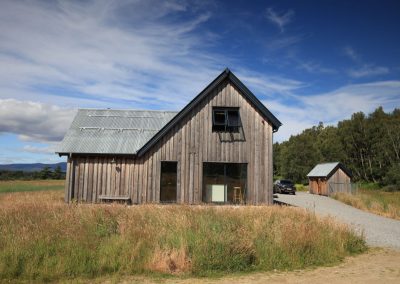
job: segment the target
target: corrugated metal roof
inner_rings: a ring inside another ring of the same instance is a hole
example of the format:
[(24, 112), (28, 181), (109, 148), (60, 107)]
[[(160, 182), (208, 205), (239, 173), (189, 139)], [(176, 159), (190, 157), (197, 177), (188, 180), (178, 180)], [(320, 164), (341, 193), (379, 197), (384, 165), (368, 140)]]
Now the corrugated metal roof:
[(77, 114), (63, 140), (59, 145), (56, 153), (73, 153), (108, 154), (134, 154), (177, 114), (177, 112), (167, 111), (152, 111), (130, 110), (115, 110), (79, 109)]
[(308, 173), (307, 177), (325, 177), (329, 176), (332, 171), (341, 163), (338, 162), (334, 162), (330, 163), (326, 163), (318, 164)]

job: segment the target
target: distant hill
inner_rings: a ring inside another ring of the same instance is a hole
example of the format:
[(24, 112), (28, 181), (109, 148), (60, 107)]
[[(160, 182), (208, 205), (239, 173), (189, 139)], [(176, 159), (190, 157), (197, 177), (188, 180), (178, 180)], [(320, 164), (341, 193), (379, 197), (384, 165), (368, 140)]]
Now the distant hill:
[(49, 164), (38, 163), (26, 164), (0, 164), (0, 170), (19, 171), (29, 172), (40, 171), (45, 167), (49, 167), (54, 170), (57, 166), (61, 166), (62, 171), (66, 173), (66, 163), (64, 162), (59, 162), (61, 163)]

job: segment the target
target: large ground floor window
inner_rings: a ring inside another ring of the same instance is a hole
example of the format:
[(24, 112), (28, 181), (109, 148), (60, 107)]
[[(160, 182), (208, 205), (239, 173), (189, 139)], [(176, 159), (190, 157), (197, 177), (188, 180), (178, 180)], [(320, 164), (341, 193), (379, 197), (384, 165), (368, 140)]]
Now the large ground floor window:
[(202, 196), (203, 202), (210, 203), (220, 203), (241, 204), (245, 203), (247, 179), (247, 164), (239, 163), (217, 163), (205, 162), (203, 165), (203, 185)]

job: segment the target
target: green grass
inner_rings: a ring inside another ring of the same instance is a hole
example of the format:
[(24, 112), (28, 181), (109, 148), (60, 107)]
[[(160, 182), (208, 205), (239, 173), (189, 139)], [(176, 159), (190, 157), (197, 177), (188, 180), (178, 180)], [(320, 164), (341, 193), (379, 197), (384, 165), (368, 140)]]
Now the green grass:
[(77, 277), (90, 279), (107, 275), (163, 275), (210, 276), (231, 273), (255, 271), (290, 270), (337, 263), (346, 256), (366, 251), (365, 240), (347, 227), (336, 223), (333, 219), (320, 218), (309, 212), (294, 208), (274, 206), (240, 207), (152, 205), (141, 206), (64, 204), (60, 192), (49, 191), (44, 192), (1, 194), (0, 199), (0, 280), (39, 281), (60, 281)]
[(296, 184), (295, 183), (296, 191), (300, 191), (305, 192), (309, 190), (308, 187), (308, 185), (300, 184)]
[(371, 184), (361, 184), (356, 194), (352, 195), (343, 193), (334, 194), (332, 197), (340, 201), (357, 208), (366, 211), (370, 212), (387, 217), (396, 219), (400, 220), (400, 191), (390, 192), (383, 191), (377, 184), (369, 183)]
[(0, 193), (23, 192), (51, 190), (64, 190), (64, 180), (32, 180), (28, 181), (18, 180), (12, 181), (0, 181)]

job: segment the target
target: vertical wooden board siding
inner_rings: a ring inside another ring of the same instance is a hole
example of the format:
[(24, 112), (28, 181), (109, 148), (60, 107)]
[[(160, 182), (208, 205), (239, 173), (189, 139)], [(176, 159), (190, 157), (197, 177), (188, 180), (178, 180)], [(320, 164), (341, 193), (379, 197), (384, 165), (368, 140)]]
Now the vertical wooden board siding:
[[(174, 130), (177, 134), (177, 140), (175, 146), (176, 150), (177, 150), (176, 154), (177, 166), (177, 203), (180, 199), (181, 193), (181, 158), (182, 138), (182, 131), (177, 131), (177, 127), (176, 126)], [(161, 177), (161, 169), (160, 171), (160, 179)], [(160, 187), (157, 188), (160, 189)]]
[(124, 158), (123, 161), (123, 167), (121, 177), (121, 183), (123, 187), (123, 193), (121, 193), (125, 196), (129, 196), (128, 179), (129, 181), (129, 169), (128, 158)]
[(83, 191), (84, 173), (84, 169), (85, 163), (84, 165), (84, 160), (83, 158), (79, 158), (79, 162), (78, 163), (79, 167), (79, 171), (78, 188), (78, 197), (77, 195), (78, 202), (81, 202), (83, 198)]
[(261, 168), (260, 161), (260, 127), (259, 123), (257, 123), (258, 118), (255, 114), (255, 131), (254, 135), (255, 147), (255, 154), (254, 152), (255, 158), (255, 165), (254, 170), (255, 180), (255, 184), (254, 188), (255, 198), (254, 202), (257, 203), (259, 202), (260, 184), (260, 166)]
[(107, 164), (106, 176), (107, 178), (107, 186), (105, 194), (108, 195), (112, 195), (113, 193), (113, 186), (115, 182), (115, 177), (113, 174), (113, 173), (115, 174), (115, 170), (114, 166), (112, 162), (112, 158), (106, 158)]
[(106, 159), (104, 158), (102, 158), (102, 178), (101, 189), (101, 193), (99, 194), (105, 195), (107, 191), (107, 182), (108, 184), (107, 174), (108, 164)]
[(185, 143), (184, 147), (185, 157), (184, 164), (185, 162), (185, 167), (183, 172), (184, 176), (184, 183), (183, 188), (184, 196), (183, 203), (187, 203), (189, 198), (188, 194), (189, 178), (189, 172), (190, 166), (189, 162), (190, 156), (190, 121), (188, 121), (185, 126)]
[(155, 185), (157, 173), (156, 171), (156, 167), (157, 161), (156, 163), (157, 156), (156, 152), (153, 152), (152, 159), (151, 169), (152, 173), (150, 177), (151, 179), (151, 186), (150, 191), (151, 195), (151, 202), (155, 202), (155, 196), (156, 190)]
[(265, 166), (268, 166), (268, 171), (267, 169), (268, 174), (265, 181), (266, 190), (267, 192), (266, 193), (268, 197), (267, 202), (267, 204), (273, 204), (273, 152), (273, 131), (271, 125), (267, 124), (267, 138), (266, 136), (267, 141), (267, 148), (268, 150), (265, 156), (266, 161)]
[(73, 199), (77, 201), (78, 200), (79, 192), (79, 159), (80, 158), (76, 157), (74, 159), (74, 188), (72, 198)]
[(67, 162), (66, 179), (64, 185), (64, 201), (68, 203), (70, 201), (69, 197), (70, 193), (69, 190), (69, 186), (71, 178), (70, 176), (71, 168), (71, 158), (67, 158)]
[(115, 171), (114, 176), (115, 176), (114, 191), (113, 196), (118, 196), (122, 193), (120, 192), (121, 190), (120, 184), (121, 178), (121, 174), (122, 166), (121, 159), (117, 159), (117, 161), (115, 165), (114, 166)]
[(184, 146), (185, 146), (184, 150), (185, 152), (185, 156), (184, 181), (184, 198), (183, 202), (187, 204), (190, 198), (189, 193), (188, 187), (189, 189), (190, 177), (190, 154), (191, 156), (190, 149), (190, 120), (188, 120), (186, 124), (185, 139), (186, 142)]
[(69, 158), (68, 159), (69, 171), (69, 175), (66, 175), (65, 185), (66, 187), (65, 189), (67, 192), (66, 202), (70, 203), (73, 196), (73, 191), (72, 193), (74, 186), (73, 188), (74, 178), (74, 161), (72, 157), (71, 157)]
[[(207, 126), (209, 125), (208, 121), (211, 121), (208, 116), (209, 110), (209, 97), (205, 99), (204, 106), (202, 109), (201, 114), (202, 112), (203, 116), (200, 123), (202, 128), (201, 136), (202, 134), (202, 140), (201, 145), (202, 145), (201, 149), (202, 153), (202, 158), (199, 162), (201, 163), (206, 160), (207, 160), (208, 147), (209, 145), (208, 140), (208, 136), (209, 130)], [(202, 169), (202, 164), (201, 167)]]
[(138, 171), (139, 165), (137, 161), (132, 165), (133, 169), (133, 177), (131, 181), (132, 191), (132, 201), (134, 204), (139, 203), (138, 192), (139, 192), (138, 188), (139, 180), (139, 176)]
[(181, 131), (182, 135), (181, 154), (181, 166), (180, 177), (181, 175), (180, 184), (180, 197), (179, 201), (180, 203), (184, 203), (185, 195), (185, 182), (186, 156), (187, 152), (186, 154), (186, 126), (182, 123), (183, 125)]
[(146, 202), (146, 186), (147, 168), (146, 170), (147, 164), (147, 160), (146, 156), (143, 156), (142, 159), (143, 163), (142, 161), (140, 176), (140, 190), (141, 196), (140, 201), (142, 204)]
[(188, 186), (189, 194), (189, 201), (188, 199), (189, 204), (192, 204), (194, 200), (194, 165), (195, 145), (195, 127), (196, 127), (195, 123), (195, 119), (192, 115), (192, 117), (190, 120), (190, 135), (189, 154), (189, 188)]
[(148, 203), (152, 201), (151, 198), (151, 192), (152, 174), (152, 156), (153, 155), (149, 154), (149, 159), (148, 157), (147, 162), (146, 169), (147, 167), (146, 182), (146, 187), (145, 185), (146, 191), (146, 202)]
[(159, 203), (160, 201), (160, 174), (161, 170), (160, 153), (161, 152), (157, 151), (155, 153), (156, 156), (154, 164), (154, 174), (155, 172), (153, 188), (154, 196), (153, 198), (154, 202)]
[(86, 201), (88, 202), (92, 202), (93, 188), (93, 163), (92, 159), (87, 158), (87, 168), (88, 166), (86, 177), (85, 175), (86, 183), (86, 193), (87, 191), (86, 197)]
[[(203, 176), (203, 162), (230, 162), (247, 164), (247, 203), (252, 204), (264, 203), (272, 204), (272, 126), (258, 113), (253, 105), (241, 95), (239, 90), (224, 81), (216, 88), (185, 117), (151, 149), (141, 158), (127, 156), (115, 158), (117, 163), (111, 163), (113, 157), (94, 157), (85, 162), (80, 157), (73, 158), (77, 165), (70, 164), (70, 174), (67, 175), (71, 189), (66, 186), (66, 191), (73, 194), (72, 198), (86, 198), (96, 202), (100, 194), (115, 195), (130, 195), (133, 203), (159, 202), (161, 166), (161, 161), (178, 161), (177, 184), (177, 201), (181, 203), (201, 203), (202, 199)], [(212, 131), (212, 110), (213, 106), (222, 106), (239, 107), (244, 141), (221, 142), (217, 133)], [(115, 171), (118, 165), (119, 170)], [(67, 194), (64, 199), (68, 199)]]
[(259, 172), (260, 176), (259, 187), (259, 197), (258, 201), (261, 203), (266, 203), (266, 193), (264, 183), (265, 178), (267, 175), (267, 167), (265, 167), (265, 162), (264, 158), (266, 154), (265, 151), (265, 144), (266, 146), (265, 139), (265, 125), (261, 123), (260, 128), (260, 144), (259, 151), (260, 155), (259, 158), (260, 168)]
[(202, 104), (197, 107), (197, 111), (198, 115), (196, 115), (196, 128), (195, 139), (196, 137), (195, 144), (195, 151), (196, 149), (194, 164), (195, 162), (194, 181), (194, 192), (195, 190), (194, 203), (196, 204), (200, 203), (201, 198), (200, 189), (200, 182), (201, 178), (199, 168), (199, 161), (202, 157), (202, 150), (200, 145), (201, 141), (201, 137), (202, 130), (200, 121), (201, 121), (203, 117), (203, 112), (202, 114), (200, 107), (200, 106), (204, 105)]
[(98, 171), (98, 158), (97, 156), (94, 160), (93, 177), (93, 183), (92, 198), (92, 202), (97, 202), (97, 198), (98, 194), (97, 190), (98, 188), (98, 181), (100, 180), (100, 176), (98, 179), (99, 172)]
[(131, 198), (131, 202), (133, 202), (133, 194), (132, 196), (133, 188), (133, 169), (132, 167), (133, 165), (131, 157), (130, 159), (127, 159), (126, 164), (126, 169), (125, 182), (127, 190), (127, 195)]

